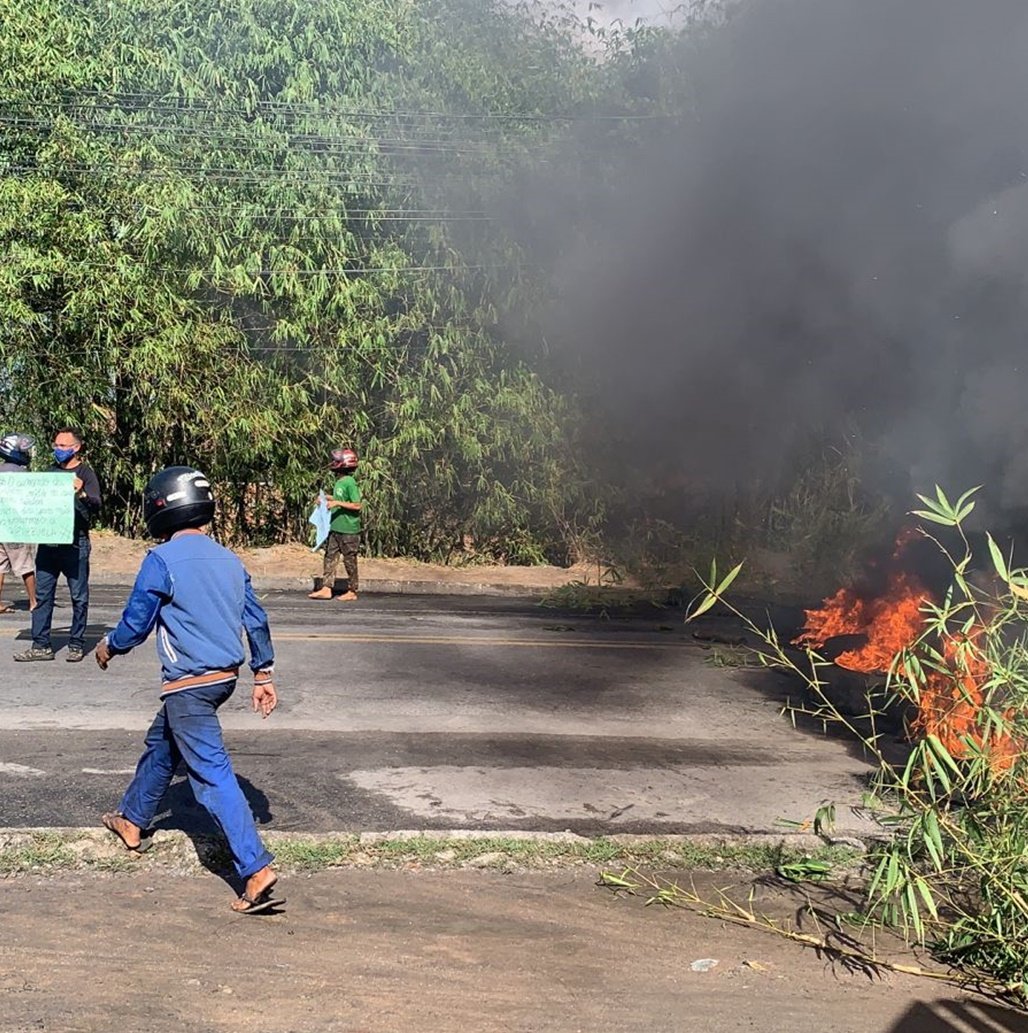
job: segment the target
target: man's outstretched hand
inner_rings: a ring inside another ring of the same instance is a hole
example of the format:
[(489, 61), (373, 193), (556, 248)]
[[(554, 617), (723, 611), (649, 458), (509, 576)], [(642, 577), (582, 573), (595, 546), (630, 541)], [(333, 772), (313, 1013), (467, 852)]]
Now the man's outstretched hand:
[(277, 694), (273, 683), (268, 681), (253, 685), (252, 698), (254, 712), (260, 712), (263, 718), (267, 718), (277, 706)]
[(113, 655), (108, 644), (106, 637), (96, 645), (94, 653), (97, 664), (101, 670), (107, 670), (109, 662)]

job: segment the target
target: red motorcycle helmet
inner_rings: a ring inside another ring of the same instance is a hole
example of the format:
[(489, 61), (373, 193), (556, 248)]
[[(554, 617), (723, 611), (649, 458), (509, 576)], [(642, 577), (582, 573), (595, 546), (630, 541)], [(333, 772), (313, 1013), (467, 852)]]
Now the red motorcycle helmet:
[(353, 449), (347, 448), (336, 449), (331, 452), (330, 469), (337, 471), (351, 470), (356, 469), (358, 462), (358, 455)]

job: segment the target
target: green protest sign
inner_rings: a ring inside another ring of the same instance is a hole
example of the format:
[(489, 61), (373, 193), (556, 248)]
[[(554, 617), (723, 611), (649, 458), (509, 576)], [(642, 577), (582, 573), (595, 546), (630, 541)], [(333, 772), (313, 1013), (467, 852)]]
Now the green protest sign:
[(74, 540), (74, 477), (72, 473), (55, 472), (51, 473), (0, 473), (0, 543), (68, 544)]

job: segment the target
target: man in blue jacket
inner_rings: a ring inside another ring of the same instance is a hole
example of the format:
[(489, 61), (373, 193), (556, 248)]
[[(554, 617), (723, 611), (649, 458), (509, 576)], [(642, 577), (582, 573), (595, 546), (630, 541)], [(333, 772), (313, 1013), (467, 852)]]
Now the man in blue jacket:
[(237, 913), (252, 914), (283, 902), (270, 898), (277, 876), (271, 867), (273, 857), (262, 843), (251, 811), (237, 781), (224, 745), (217, 709), (232, 695), (244, 658), (242, 638), (245, 631), (254, 679), (251, 705), (266, 719), (278, 704), (273, 679), (274, 655), (266, 613), (256, 599), (247, 573), (237, 556), (201, 531), (213, 518), (215, 502), (208, 479), (190, 467), (171, 467), (153, 476), (144, 493), (144, 517), (149, 533), (161, 542), (146, 554), (120, 622), (96, 648), (96, 662), (105, 671), (112, 657), (125, 653), (144, 642), (155, 628), (157, 651), (162, 667), (161, 708), (147, 733), (144, 752), (117, 812), (103, 815), (103, 822), (129, 850), (140, 852), (149, 846), (149, 828), (180, 761), (184, 766), (196, 800), (209, 811), (227, 840), (237, 874), (244, 882), (243, 892), (231, 906)]

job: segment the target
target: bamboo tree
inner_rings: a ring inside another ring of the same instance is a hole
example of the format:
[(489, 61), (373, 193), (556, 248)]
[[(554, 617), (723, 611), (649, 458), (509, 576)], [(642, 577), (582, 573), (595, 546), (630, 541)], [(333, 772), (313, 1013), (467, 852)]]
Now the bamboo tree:
[(227, 529), (257, 541), (302, 532), (307, 501), (321, 481), (326, 450), (345, 441), (361, 449), (372, 550), (438, 559), (465, 550), (522, 563), (567, 555), (573, 524), (595, 512), (585, 471), (571, 452), (575, 408), (515, 351), (499, 330), (505, 312), (530, 310), (546, 301), (545, 277), (524, 274), (521, 247), (477, 208), (576, 113), (588, 113), (609, 86), (609, 71), (582, 47), (578, 27), (564, 16), (540, 20), (506, 3), (436, 0), (415, 6), (395, 0), (228, 3), (211, 0), (130, 0), (116, 5), (50, 0), (27, 6), (0, 0), (0, 353), (11, 389), (3, 394), (2, 418), (45, 436), (55, 421), (82, 422), (111, 501), (107, 517), (121, 530), (137, 529), (139, 489), (155, 467), (184, 460), (202, 465), (220, 485)]

